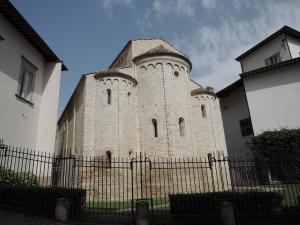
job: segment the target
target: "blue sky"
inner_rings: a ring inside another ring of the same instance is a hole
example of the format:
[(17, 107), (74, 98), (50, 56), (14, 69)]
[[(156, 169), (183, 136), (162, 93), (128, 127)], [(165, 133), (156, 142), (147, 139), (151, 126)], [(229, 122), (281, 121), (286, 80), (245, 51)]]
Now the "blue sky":
[(237, 79), (240, 72), (240, 66), (234, 59), (249, 48), (285, 25), (288, 25), (300, 31), (300, 0), (294, 0), (201, 0), (56, 0), (47, 1), (35, 0), (11, 0), (16, 7), (61, 59), (63, 59), (69, 70), (62, 75), (60, 94), (59, 115), (64, 108), (82, 74), (106, 69), (121, 49), (129, 39), (162, 37), (190, 57), (193, 64), (193, 69), (191, 73), (191, 78), (203, 85), (213, 86), (218, 91)]

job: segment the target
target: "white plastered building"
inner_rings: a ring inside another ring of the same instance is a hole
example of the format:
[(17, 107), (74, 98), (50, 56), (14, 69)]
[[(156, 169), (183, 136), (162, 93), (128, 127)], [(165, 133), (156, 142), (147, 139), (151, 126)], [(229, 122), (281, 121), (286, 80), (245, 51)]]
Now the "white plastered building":
[(56, 127), (58, 106), (61, 71), (67, 70), (67, 68), (31, 26), (10, 2), (6, 0), (0, 0), (0, 106), (0, 139), (3, 139), (4, 143), (10, 145), (17, 146), (21, 148), (36, 149), (50, 153), (54, 153)]
[(300, 36), (300, 32), (288, 26), (285, 26), (280, 29), (244, 53), (236, 59), (241, 64), (242, 72), (240, 75), (240, 79), (230, 85), (217, 93), (220, 100), (222, 114), (226, 140), (227, 147), (229, 155), (248, 155), (250, 151), (248, 143), (253, 135), (259, 135), (265, 131), (274, 130), (285, 128), (289, 129), (300, 128)]

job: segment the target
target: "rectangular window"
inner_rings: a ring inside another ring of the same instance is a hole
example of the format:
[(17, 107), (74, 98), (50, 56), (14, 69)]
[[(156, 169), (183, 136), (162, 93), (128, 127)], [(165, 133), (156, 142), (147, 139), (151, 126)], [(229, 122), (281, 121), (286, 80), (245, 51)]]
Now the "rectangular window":
[(265, 58), (265, 65), (267, 66), (275, 64), (281, 62), (280, 52), (275, 53), (277, 54), (272, 55), (272, 56), (267, 58), (266, 60)]
[(252, 135), (254, 134), (252, 126), (251, 118), (250, 117), (239, 121), (240, 123), (241, 132), (243, 137), (246, 136)]
[(33, 65), (27, 60), (23, 57), (22, 56), (22, 60), (20, 72), (19, 86), (18, 91), (18, 95), (25, 99), (26, 100), (31, 101), (32, 99), (32, 95), (34, 84), (34, 80), (37, 69), (34, 65)]

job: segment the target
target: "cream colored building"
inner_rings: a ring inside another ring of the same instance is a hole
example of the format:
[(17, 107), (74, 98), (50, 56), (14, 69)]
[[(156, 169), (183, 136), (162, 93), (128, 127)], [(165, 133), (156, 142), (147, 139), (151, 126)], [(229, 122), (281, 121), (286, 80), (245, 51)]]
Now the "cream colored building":
[(36, 149), (50, 153), (54, 152), (59, 94), (61, 71), (68, 70), (62, 62), (35, 31), (31, 26), (10, 2), (6, 0), (0, 0), (0, 106), (0, 139), (3, 139), (5, 144), (19, 146), (23, 148)]
[(106, 156), (106, 154), (114, 156), (126, 156), (142, 152), (151, 157), (160, 156), (206, 156), (211, 152), (226, 152), (225, 140), (219, 102), (212, 88), (208, 87), (204, 88), (190, 79), (190, 72), (192, 68), (192, 64), (186, 56), (162, 39), (144, 39), (140, 40), (130, 40), (121, 51), (106, 71), (96, 72), (83, 75), (58, 122), (56, 142), (57, 154), (68, 151), (76, 155)]

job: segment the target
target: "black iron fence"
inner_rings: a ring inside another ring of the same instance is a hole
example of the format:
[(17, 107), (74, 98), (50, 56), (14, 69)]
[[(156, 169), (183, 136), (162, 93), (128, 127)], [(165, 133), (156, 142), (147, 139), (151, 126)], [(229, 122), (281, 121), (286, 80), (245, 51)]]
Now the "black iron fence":
[[(300, 224), (300, 185), (299, 181), (292, 176), (293, 171), (288, 170), (290, 162), (268, 162), (263, 167), (250, 158), (229, 158), (224, 155), (211, 155), (201, 158), (149, 158), (142, 154), (129, 158), (113, 158), (85, 156), (77, 157), (71, 154), (54, 156), (48, 154), (30, 150), (10, 147), (0, 143), (0, 206), (27, 210), (29, 204), (35, 210), (51, 210), (51, 207), (41, 207), (41, 205), (53, 205), (53, 198), (65, 196), (71, 197), (76, 216), (72, 219), (88, 223), (97, 222), (131, 224), (135, 217), (136, 211), (135, 207), (137, 202), (148, 202), (151, 215), (151, 219), (154, 224), (224, 224), (224, 220), (234, 220), (236, 224), (244, 225), (251, 224)], [(23, 197), (30, 194), (31, 198)], [(79, 208), (83, 208), (79, 214)]]

